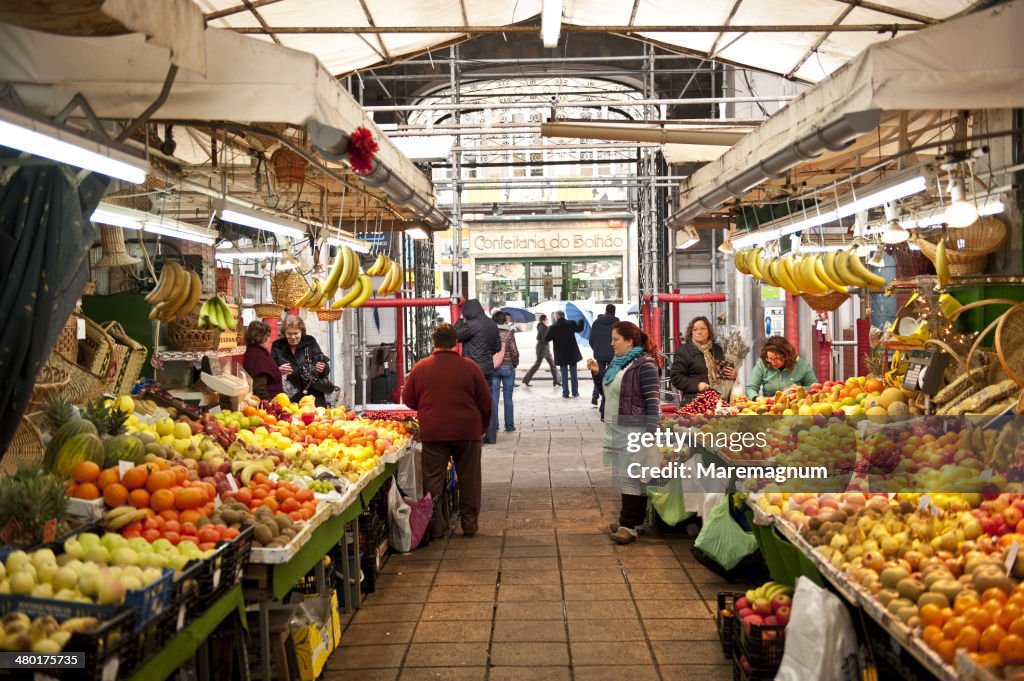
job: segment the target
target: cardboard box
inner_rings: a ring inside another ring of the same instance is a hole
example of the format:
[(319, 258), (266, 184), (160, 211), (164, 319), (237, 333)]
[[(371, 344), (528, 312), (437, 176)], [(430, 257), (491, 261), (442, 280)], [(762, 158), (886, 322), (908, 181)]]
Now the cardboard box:
[(341, 625), (336, 592), (332, 590), (330, 598), (318, 596), (309, 596), (297, 609), (292, 624), (292, 634), (301, 681), (314, 681), (322, 672), (331, 654), (340, 643), (341, 635)]

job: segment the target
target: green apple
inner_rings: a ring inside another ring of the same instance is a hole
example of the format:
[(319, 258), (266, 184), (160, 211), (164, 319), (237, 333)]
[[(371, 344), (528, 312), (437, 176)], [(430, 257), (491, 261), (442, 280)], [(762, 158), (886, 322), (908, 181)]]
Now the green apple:
[(94, 533), (81, 533), (77, 538), (79, 543), (86, 548), (100, 543), (100, 536)]
[(88, 548), (85, 555), (85, 559), (92, 562), (107, 565), (110, 561), (110, 551), (106, 546), (99, 544)]
[(167, 416), (158, 420), (155, 425), (155, 429), (158, 435), (162, 437), (165, 436), (172, 436), (175, 430), (175, 424), (173, 420)]

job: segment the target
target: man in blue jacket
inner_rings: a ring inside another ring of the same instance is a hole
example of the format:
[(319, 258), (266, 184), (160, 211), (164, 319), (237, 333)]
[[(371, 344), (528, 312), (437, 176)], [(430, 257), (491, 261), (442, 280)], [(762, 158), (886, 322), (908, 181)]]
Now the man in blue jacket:
[[(600, 374), (604, 373), (614, 356), (611, 344), (611, 331), (614, 324), (618, 323), (619, 319), (615, 316), (616, 306), (608, 303), (605, 314), (599, 315), (592, 325), (589, 342), (594, 358), (597, 362)], [(599, 400), (603, 395), (603, 388), (600, 381), (595, 380), (592, 396), (592, 404), (597, 405)]]

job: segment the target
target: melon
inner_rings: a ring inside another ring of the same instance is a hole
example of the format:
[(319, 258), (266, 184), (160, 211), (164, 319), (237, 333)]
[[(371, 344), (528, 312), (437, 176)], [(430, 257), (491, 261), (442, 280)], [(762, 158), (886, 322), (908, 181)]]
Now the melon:
[(880, 399), (880, 405), (888, 409), (894, 403), (905, 403), (905, 399), (902, 389), (891, 387), (882, 392)]
[(46, 470), (52, 470), (58, 454), (68, 440), (80, 434), (90, 434), (98, 437), (98, 431), (93, 423), (85, 419), (73, 419), (62, 426), (55, 432), (50, 442), (46, 447), (43, 464)]
[(866, 414), (871, 421), (879, 423), (886, 423), (888, 414), (886, 409), (880, 406), (872, 406), (866, 410)]
[(138, 464), (144, 463), (146, 451), (145, 445), (139, 438), (133, 435), (124, 434), (108, 438), (104, 444), (105, 458), (102, 468), (116, 466), (122, 460)]
[(52, 466), (49, 470), (61, 477), (70, 479), (73, 475), (74, 468), (80, 463), (87, 460), (95, 463), (99, 466), (103, 465), (105, 457), (103, 444), (99, 437), (91, 433), (81, 433), (70, 438), (65, 442), (55, 456)]
[(908, 417), (909, 413), (909, 409), (907, 404), (901, 401), (897, 402), (892, 402), (886, 410), (889, 417), (893, 419), (901, 420)]

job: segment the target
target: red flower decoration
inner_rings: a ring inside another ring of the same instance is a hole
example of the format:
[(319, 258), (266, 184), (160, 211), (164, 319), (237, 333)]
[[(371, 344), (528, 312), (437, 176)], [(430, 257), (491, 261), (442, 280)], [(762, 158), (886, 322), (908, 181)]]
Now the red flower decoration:
[(348, 157), (349, 164), (357, 174), (367, 174), (373, 170), (372, 162), (379, 147), (374, 140), (370, 131), (364, 127), (359, 127), (350, 135)]

